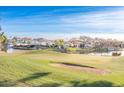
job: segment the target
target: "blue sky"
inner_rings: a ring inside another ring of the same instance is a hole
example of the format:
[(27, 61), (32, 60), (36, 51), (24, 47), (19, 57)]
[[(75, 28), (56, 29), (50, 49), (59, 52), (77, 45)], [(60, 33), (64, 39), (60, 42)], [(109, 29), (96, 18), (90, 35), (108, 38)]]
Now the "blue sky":
[(49, 6), (40, 7), (36, 6), (28, 7), (24, 6), (16, 7), (9, 6), (11, 7), (4, 6), (3, 8), (1, 5), (0, 10), (0, 16), (1, 20), (0, 23), (2, 26), (2, 28), (5, 33), (8, 37), (13, 36), (17, 36), (26, 37), (24, 36), (33, 37), (43, 37), (53, 39), (60, 38), (64, 38), (77, 37), (83, 35), (88, 35), (93, 37), (112, 38), (124, 40), (124, 7), (118, 6), (120, 7), (115, 7), (113, 6), (109, 7), (99, 6), (95, 7), (95, 6), (88, 7), (84, 6), (85, 7), (76, 6), (78, 7), (70, 6)]

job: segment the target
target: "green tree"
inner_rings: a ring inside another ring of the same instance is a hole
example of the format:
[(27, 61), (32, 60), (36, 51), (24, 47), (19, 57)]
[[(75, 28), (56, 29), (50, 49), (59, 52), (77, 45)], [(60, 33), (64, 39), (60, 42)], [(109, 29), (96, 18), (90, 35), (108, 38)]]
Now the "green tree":
[(55, 45), (60, 49), (64, 47), (64, 40), (62, 39), (58, 40), (55, 40)]

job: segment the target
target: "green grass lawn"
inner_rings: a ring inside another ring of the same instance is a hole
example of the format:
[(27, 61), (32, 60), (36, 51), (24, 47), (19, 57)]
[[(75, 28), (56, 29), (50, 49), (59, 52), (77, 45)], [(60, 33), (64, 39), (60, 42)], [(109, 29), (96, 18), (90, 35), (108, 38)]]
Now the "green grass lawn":
[[(67, 54), (54, 52), (45, 50), (40, 50), (42, 51), (30, 51), (21, 53), (9, 54), (0, 54), (0, 86), (25, 86), (42, 87), (46, 87), (55, 86), (53, 87), (62, 86), (76, 86), (74, 87), (83, 86), (95, 86), (102, 87), (107, 86), (105, 87), (118, 86), (124, 86), (124, 57), (98, 56), (92, 56), (77, 54)], [(112, 73), (100, 74), (99, 74), (91, 72), (80, 71), (66, 67), (66, 68), (58, 66), (53, 66), (54, 63), (63, 63), (61, 62), (67, 63), (84, 66), (90, 66), (98, 69), (107, 70), (108, 70)]]

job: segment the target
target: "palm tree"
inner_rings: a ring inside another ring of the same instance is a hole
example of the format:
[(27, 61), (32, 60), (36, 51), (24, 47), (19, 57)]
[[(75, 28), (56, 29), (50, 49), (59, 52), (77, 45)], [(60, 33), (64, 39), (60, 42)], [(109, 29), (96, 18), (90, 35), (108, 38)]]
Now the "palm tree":
[(7, 41), (7, 39), (5, 35), (4, 36), (4, 32), (1, 32), (2, 28), (1, 30), (1, 25), (0, 27), (0, 49), (1, 51), (4, 47), (4, 45)]

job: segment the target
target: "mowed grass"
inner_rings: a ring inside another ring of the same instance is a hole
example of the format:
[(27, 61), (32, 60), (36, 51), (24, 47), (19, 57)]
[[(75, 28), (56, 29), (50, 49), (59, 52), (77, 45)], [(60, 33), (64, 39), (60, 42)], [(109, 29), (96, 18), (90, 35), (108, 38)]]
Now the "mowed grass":
[[(47, 87), (68, 86), (72, 86), (79, 87), (83, 86), (96, 87), (103, 87), (120, 86), (124, 86), (124, 57), (120, 57), (102, 56), (93, 56), (78, 54), (69, 54), (61, 53), (45, 50), (41, 50), (39, 51), (29, 51), (21, 53), (7, 54), (0, 54), (0, 86), (22, 86), (22, 87), (26, 86), (31, 87), (31, 86), (36, 87)], [(61, 63), (61, 62), (74, 64), (79, 65), (90, 66), (98, 69), (107, 70), (108, 70), (112, 73), (100, 74), (99, 74), (91, 72), (80, 71), (73, 69), (61, 67), (53, 66), (54, 63)]]

